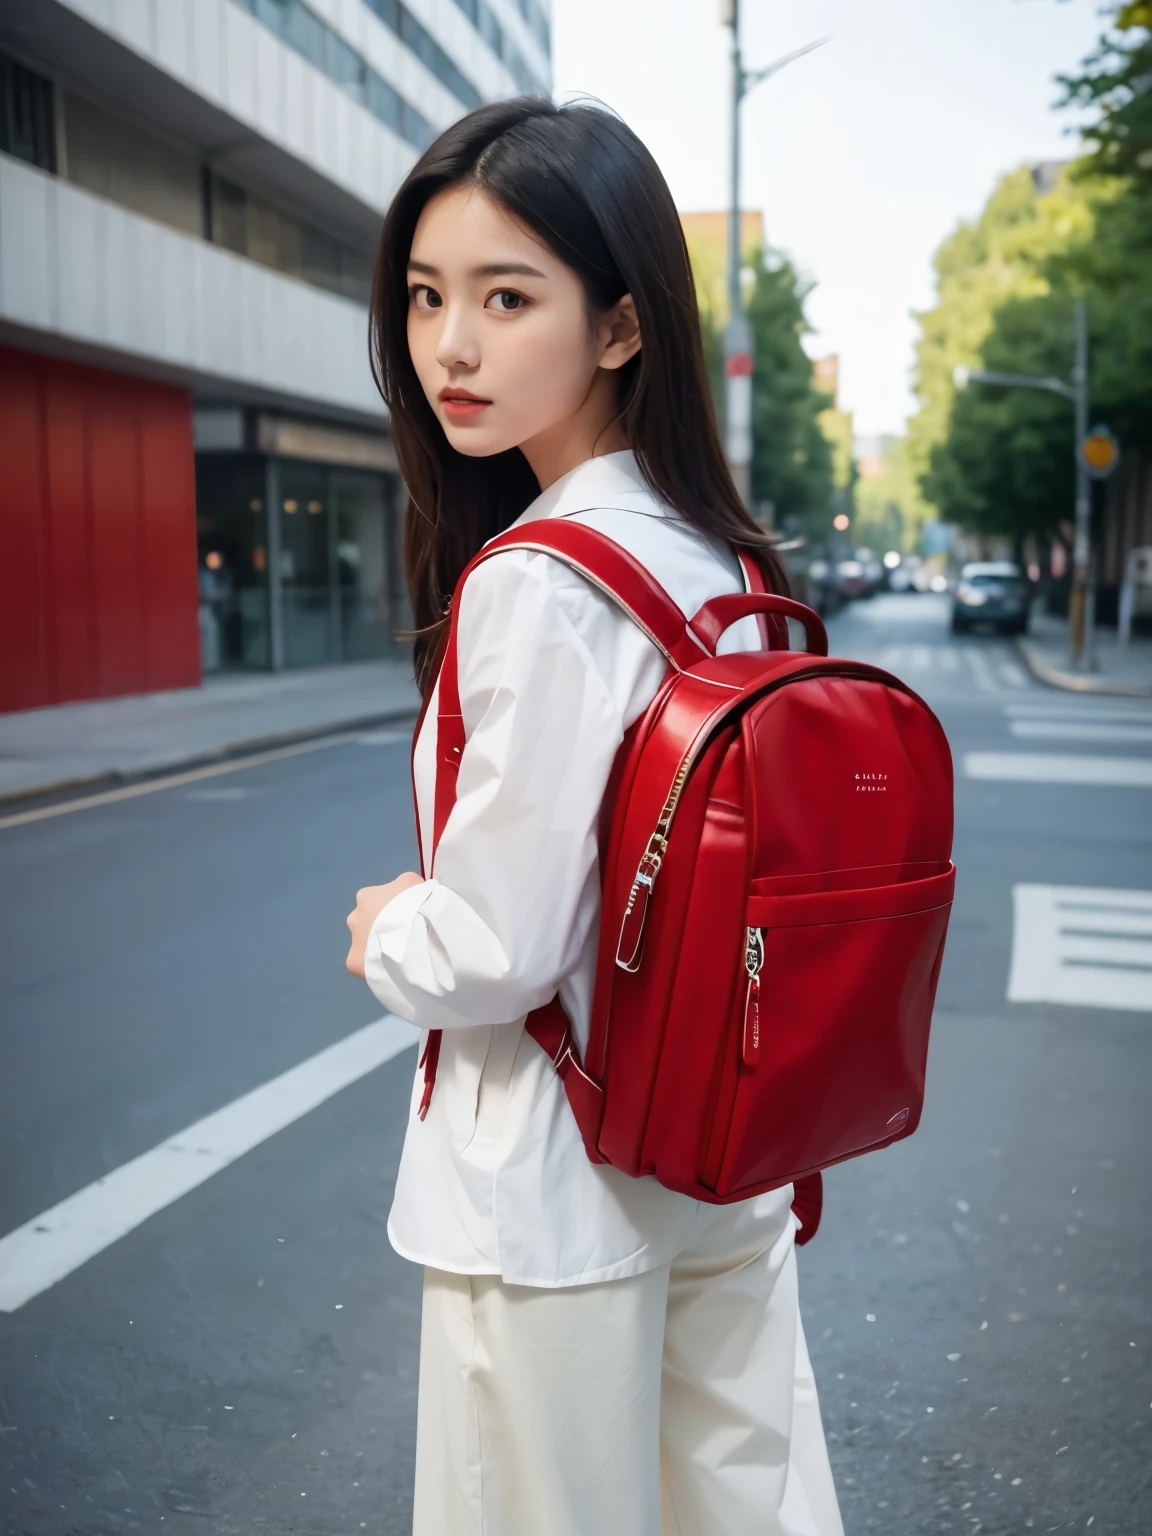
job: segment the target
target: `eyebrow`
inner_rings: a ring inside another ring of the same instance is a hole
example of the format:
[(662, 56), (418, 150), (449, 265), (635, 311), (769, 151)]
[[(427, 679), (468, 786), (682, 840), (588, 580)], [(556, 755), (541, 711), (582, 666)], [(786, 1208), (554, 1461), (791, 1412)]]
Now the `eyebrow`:
[[(545, 278), (546, 274), (528, 264), (508, 262), (486, 264), (470, 269), (468, 276), (475, 277), (490, 278), (515, 275), (532, 277)], [(410, 259), (408, 263), (408, 271), (436, 277), (441, 275), (438, 269), (431, 265)]]

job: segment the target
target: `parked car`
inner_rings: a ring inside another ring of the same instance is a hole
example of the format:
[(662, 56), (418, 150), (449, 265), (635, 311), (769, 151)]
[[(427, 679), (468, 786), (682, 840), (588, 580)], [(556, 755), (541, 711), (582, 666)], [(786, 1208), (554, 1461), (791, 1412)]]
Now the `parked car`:
[(871, 549), (860, 548), (855, 551), (855, 560), (861, 565), (867, 585), (866, 596), (872, 596), (884, 586), (886, 573), (883, 564)]
[(805, 602), (823, 617), (830, 617), (842, 607), (844, 599), (837, 582), (833, 566), (824, 558), (815, 558), (809, 562), (800, 588)]
[(901, 556), (897, 554), (894, 562), (889, 566), (889, 555), (885, 555), (885, 563), (889, 568), (887, 585), (890, 592), (913, 592), (915, 574), (921, 563), (920, 558), (915, 554)]
[(853, 599), (871, 596), (871, 591), (869, 580), (862, 562), (853, 557), (837, 561), (833, 569), (833, 581), (842, 599)]
[(1008, 634), (1019, 634), (1027, 631), (1031, 589), (1029, 581), (1019, 566), (1011, 562), (972, 562), (962, 568), (954, 595), (951, 628), (954, 633), (965, 632), (978, 625), (987, 625)]

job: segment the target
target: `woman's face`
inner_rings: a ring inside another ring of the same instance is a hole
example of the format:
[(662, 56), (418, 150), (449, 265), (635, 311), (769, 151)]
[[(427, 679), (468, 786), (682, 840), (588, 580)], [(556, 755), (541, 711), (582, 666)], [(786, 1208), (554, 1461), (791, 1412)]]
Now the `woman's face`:
[(571, 422), (602, 414), (607, 422), (614, 414), (613, 372), (639, 349), (639, 336), (631, 301), (627, 296), (604, 316), (590, 315), (578, 275), (482, 191), (470, 184), (443, 190), (426, 205), (415, 230), (408, 269), (409, 301), (407, 335), (415, 371), (452, 447), (469, 456), (487, 456), (513, 448), (543, 443)]

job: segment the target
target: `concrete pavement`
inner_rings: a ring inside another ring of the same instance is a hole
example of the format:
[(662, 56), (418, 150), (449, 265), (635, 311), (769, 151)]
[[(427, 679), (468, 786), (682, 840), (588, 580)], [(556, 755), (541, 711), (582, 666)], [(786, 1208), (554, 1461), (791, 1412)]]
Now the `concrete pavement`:
[(1073, 672), (1069, 659), (1068, 621), (1035, 611), (1031, 619), (1028, 637), (1019, 637), (1016, 648), (1038, 681), (1067, 691), (1118, 697), (1152, 698), (1152, 638), (1135, 637), (1122, 647), (1114, 630), (1097, 629), (1095, 646), (1095, 668), (1089, 672)]
[(0, 802), (117, 783), (329, 733), (414, 718), (420, 705), (409, 658), (270, 674), (226, 674), (207, 677), (201, 687), (73, 704), (0, 715)]

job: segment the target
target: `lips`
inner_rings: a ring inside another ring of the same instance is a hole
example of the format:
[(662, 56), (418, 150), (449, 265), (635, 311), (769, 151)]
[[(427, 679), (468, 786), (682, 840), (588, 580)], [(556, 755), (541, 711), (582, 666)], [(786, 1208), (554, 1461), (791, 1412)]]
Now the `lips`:
[(446, 389), (441, 391), (439, 397), (444, 413), (451, 419), (462, 420), (477, 416), (490, 405), (491, 401), (475, 395), (469, 391), (461, 389)]

